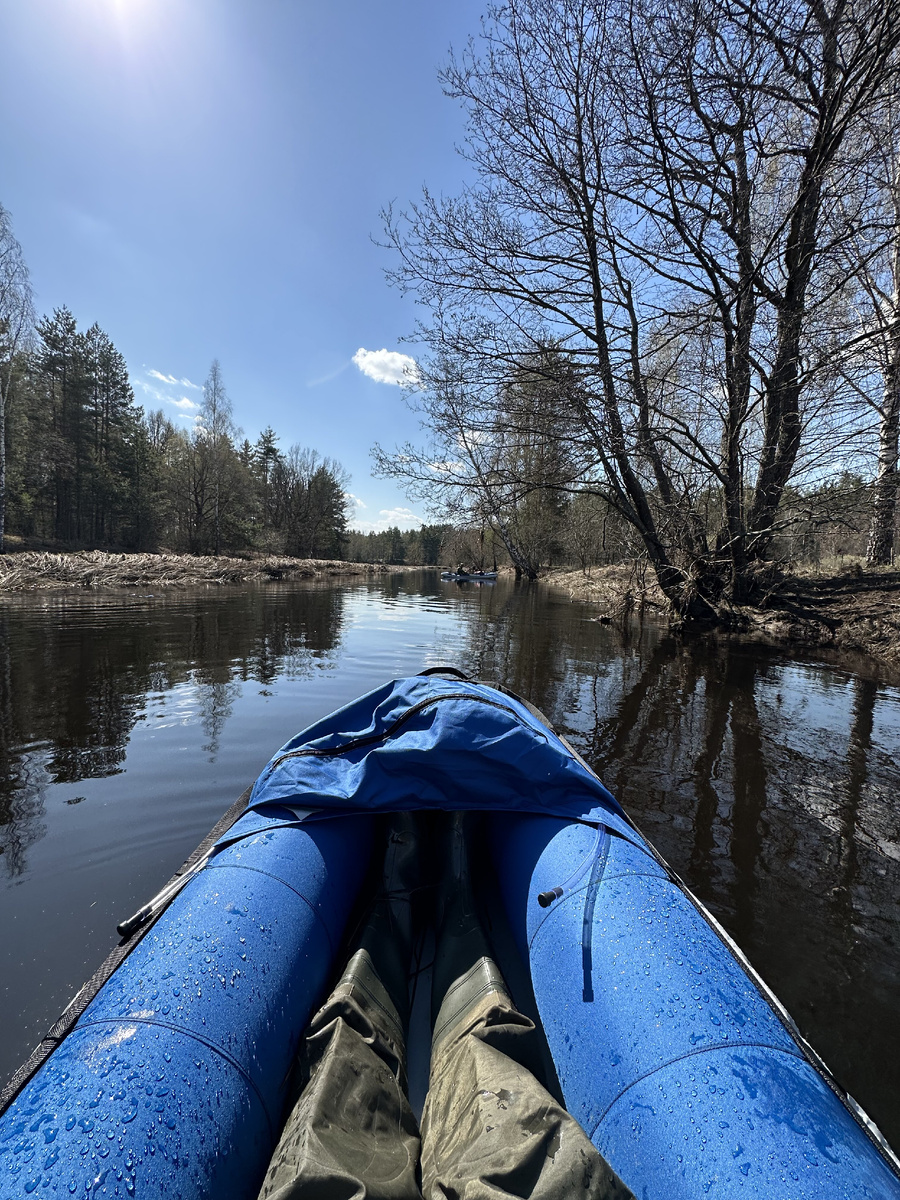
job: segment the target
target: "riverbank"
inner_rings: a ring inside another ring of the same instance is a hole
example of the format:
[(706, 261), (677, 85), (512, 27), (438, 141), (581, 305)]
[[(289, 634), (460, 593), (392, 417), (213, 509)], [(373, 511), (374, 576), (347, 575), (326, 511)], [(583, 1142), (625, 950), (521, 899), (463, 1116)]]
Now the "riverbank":
[[(900, 570), (867, 571), (857, 567), (831, 575), (789, 574), (764, 608), (741, 607), (733, 611), (734, 622), (725, 634), (778, 645), (822, 647), (865, 653), (900, 668)], [(627, 565), (594, 568), (588, 578), (580, 571), (556, 571), (546, 579), (550, 586), (566, 591), (570, 598), (596, 605), (598, 621), (609, 623), (636, 612), (651, 610), (665, 617), (669, 608), (651, 572)]]
[(23, 551), (0, 556), (0, 593), (73, 588), (111, 588), (216, 586), (273, 580), (380, 575), (412, 569), (404, 566), (344, 562), (337, 560), (303, 559), (278, 556), (243, 558), (165, 554), (124, 554), (96, 551), (61, 553)]
[(867, 571), (857, 570), (827, 576), (789, 575), (765, 609), (743, 609), (740, 615), (746, 619), (746, 635), (779, 644), (818, 646), (864, 653), (900, 668), (900, 570)]
[(604, 624), (625, 618), (633, 613), (649, 609), (661, 614), (668, 613), (668, 606), (653, 573), (643, 564), (616, 564), (603, 567), (593, 567), (589, 575), (578, 569), (555, 569), (546, 576), (547, 585), (564, 591), (573, 599), (594, 605), (597, 610), (596, 619)]

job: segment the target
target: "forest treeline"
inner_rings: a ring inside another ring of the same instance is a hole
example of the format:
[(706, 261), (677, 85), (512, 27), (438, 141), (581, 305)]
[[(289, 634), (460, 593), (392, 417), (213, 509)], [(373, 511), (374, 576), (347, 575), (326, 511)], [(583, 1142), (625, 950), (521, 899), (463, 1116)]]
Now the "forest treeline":
[(419, 529), (403, 530), (396, 526), (390, 527), (383, 531), (362, 532), (354, 530), (348, 531), (346, 543), (346, 558), (350, 561), (360, 563), (411, 564), (416, 565), (439, 565), (448, 561), (447, 556), (452, 547), (454, 535), (453, 527), (448, 524), (423, 524)]
[(36, 319), (27, 267), (8, 212), (0, 204), (0, 552), (8, 536), (18, 544), (223, 555), (250, 552), (373, 563), (438, 565), (450, 526), (425, 524), (419, 529), (362, 533), (348, 528), (350, 477), (339, 462), (296, 444), (284, 450), (271, 426), (252, 443), (237, 426), (219, 362), (212, 361), (196, 417), (189, 427), (174, 422), (161, 410), (147, 412), (136, 403), (125, 360), (108, 335), (95, 323), (83, 331), (67, 306)]
[[(639, 535), (630, 522), (605, 498), (585, 489), (569, 495), (537, 487), (506, 514), (505, 540), (491, 524), (447, 526), (442, 541), (442, 563), (466, 563), (481, 569), (517, 566), (506, 545), (511, 541), (520, 560), (524, 559), (538, 574), (557, 567), (577, 567), (589, 575), (593, 568), (628, 563), (649, 566)], [(802, 568), (828, 572), (845, 568), (857, 569), (866, 559), (871, 544), (872, 482), (859, 474), (843, 472), (813, 489), (786, 488), (782, 503), (783, 524), (772, 546), (773, 560), (789, 569)], [(709, 511), (715, 512), (712, 496)]]
[(342, 558), (347, 548), (347, 474), (340, 464), (300, 445), (281, 450), (276, 433), (269, 427), (252, 443), (237, 429), (218, 361), (212, 363), (196, 422), (189, 429), (177, 425), (160, 410), (146, 413), (135, 401), (124, 358), (98, 324), (79, 331), (74, 315), (64, 306), (24, 329), (13, 347), (9, 320), (5, 321), (6, 355), (0, 358), (3, 428), (2, 532), (27, 541), (75, 547), (108, 547), (140, 551), (167, 549), (197, 554), (229, 554), (251, 550), (305, 557)]

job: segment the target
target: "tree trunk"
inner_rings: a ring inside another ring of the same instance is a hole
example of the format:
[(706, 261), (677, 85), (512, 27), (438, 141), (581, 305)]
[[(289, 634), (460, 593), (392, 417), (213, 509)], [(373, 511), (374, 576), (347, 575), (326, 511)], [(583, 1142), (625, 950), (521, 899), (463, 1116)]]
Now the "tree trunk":
[(897, 318), (892, 338), (891, 359), (885, 374), (884, 399), (879, 434), (878, 471), (875, 486), (875, 500), (867, 551), (867, 563), (873, 566), (891, 565), (894, 555), (894, 537), (898, 484), (898, 436), (900, 432), (900, 317)]
[(525, 554), (523, 554), (515, 540), (512, 536), (507, 525), (500, 517), (495, 515), (496, 527), (513, 564), (517, 579), (523, 576), (531, 581), (537, 580), (538, 575), (537, 571)]
[(3, 380), (0, 378), (0, 554), (5, 553), (5, 526), (6, 504), (6, 394), (3, 387)]

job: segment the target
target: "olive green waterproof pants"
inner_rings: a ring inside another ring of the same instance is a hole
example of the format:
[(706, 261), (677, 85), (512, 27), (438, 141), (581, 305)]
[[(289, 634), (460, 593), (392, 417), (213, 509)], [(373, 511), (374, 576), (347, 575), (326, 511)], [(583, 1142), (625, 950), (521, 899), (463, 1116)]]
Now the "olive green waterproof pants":
[(259, 1200), (475, 1200), (517, 1197), (539, 1200), (634, 1200), (631, 1194), (598, 1153), (582, 1129), (523, 1064), (531, 1059), (536, 1032), (531, 1021), (515, 1009), (495, 964), (483, 956), (448, 988), (435, 1023), (429, 1086), (420, 1132), (407, 1098), (405, 1050), (401, 1020), (366, 948), (354, 953), (342, 978), (309, 1027), (301, 1050), (303, 1086), (271, 1161)]

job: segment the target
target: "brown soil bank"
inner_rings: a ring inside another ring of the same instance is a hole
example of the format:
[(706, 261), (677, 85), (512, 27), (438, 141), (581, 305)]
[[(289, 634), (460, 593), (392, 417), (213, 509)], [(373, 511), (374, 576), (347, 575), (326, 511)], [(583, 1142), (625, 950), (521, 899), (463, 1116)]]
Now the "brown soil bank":
[(747, 609), (739, 611), (747, 620), (747, 631), (751, 634), (782, 643), (833, 647), (837, 649), (864, 652), (900, 667), (900, 571), (868, 571), (856, 570), (825, 577), (796, 575), (788, 577), (763, 609)]
[(236, 584), (251, 581), (295, 579), (335, 576), (367, 576), (402, 571), (407, 568), (377, 564), (363, 564), (329, 560), (270, 557), (246, 559), (165, 554), (121, 554), (98, 551), (55, 553), (25, 551), (0, 556), (0, 593), (80, 587), (89, 588), (121, 588)]
[[(741, 608), (733, 610), (730, 631), (776, 644), (804, 646), (825, 646), (843, 650), (863, 652), (900, 667), (900, 571), (864, 571), (857, 568), (829, 576), (789, 575), (762, 608)], [(645, 607), (665, 614), (668, 607), (651, 574), (628, 566), (595, 569), (588, 579), (580, 571), (556, 572), (547, 579), (551, 586), (564, 588), (572, 598), (596, 604), (598, 620), (612, 621)]]

